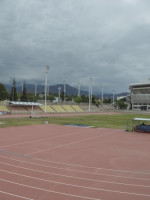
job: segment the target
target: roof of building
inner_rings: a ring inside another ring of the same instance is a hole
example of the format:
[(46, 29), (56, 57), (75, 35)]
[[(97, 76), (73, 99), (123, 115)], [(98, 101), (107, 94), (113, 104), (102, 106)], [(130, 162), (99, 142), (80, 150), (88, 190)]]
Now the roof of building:
[(150, 82), (142, 82), (144, 83), (139, 83), (131, 84), (129, 85), (129, 89), (143, 87), (150, 87)]
[(21, 106), (21, 105), (24, 106), (38, 106), (42, 105), (42, 104), (35, 102), (23, 102), (13, 101), (9, 101), (9, 104), (14, 105), (18, 106), (16, 105)]

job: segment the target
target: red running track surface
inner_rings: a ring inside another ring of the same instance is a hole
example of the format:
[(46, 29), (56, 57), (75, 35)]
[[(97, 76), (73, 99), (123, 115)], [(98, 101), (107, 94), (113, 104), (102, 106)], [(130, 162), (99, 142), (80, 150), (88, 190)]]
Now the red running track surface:
[(150, 135), (146, 134), (132, 133), (122, 130), (103, 128), (89, 128), (65, 126), (53, 125), (45, 124), (47, 125), (38, 125), (19, 127), (1, 128), (0, 131), (0, 200), (75, 200), (125, 200), (129, 199), (136, 200), (150, 200), (150, 194)]

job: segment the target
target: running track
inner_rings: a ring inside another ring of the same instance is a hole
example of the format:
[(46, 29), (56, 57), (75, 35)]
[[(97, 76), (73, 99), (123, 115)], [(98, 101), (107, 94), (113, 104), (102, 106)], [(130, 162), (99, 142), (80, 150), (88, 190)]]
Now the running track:
[(0, 131), (0, 200), (85, 200), (125, 200), (129, 199), (136, 200), (150, 200), (150, 135), (126, 132), (122, 130), (102, 128), (95, 129), (91, 128), (74, 127), (54, 125), (36, 125), (32, 126), (1, 128)]

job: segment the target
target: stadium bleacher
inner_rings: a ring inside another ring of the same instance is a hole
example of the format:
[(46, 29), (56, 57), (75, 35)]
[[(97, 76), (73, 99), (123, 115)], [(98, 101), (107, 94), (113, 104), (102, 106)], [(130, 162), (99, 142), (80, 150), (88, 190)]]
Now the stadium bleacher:
[(75, 108), (74, 110), (70, 105), (62, 105), (63, 108), (68, 112), (76, 112)]
[(84, 111), (80, 106), (76, 105), (72, 105), (71, 107), (76, 111), (79, 112), (83, 112)]
[(52, 105), (51, 107), (57, 112), (66, 112), (62, 106), (60, 105)]
[(0, 105), (0, 112), (2, 112), (6, 113), (10, 112), (6, 105)]
[[(46, 112), (47, 112), (55, 113), (56, 111), (49, 105), (47, 105), (46, 108)], [(43, 105), (39, 107), (43, 110), (41, 111), (44, 111), (45, 113), (45, 106)]]

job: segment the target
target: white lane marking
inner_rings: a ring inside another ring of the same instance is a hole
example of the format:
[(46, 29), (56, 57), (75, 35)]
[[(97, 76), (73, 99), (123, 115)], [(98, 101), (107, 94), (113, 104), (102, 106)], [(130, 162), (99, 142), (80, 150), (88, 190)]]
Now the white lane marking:
[[(19, 162), (21, 162), (37, 166), (45, 167), (48, 168), (61, 170), (66, 171), (81, 173), (86, 174), (97, 175), (111, 177), (116, 177), (128, 179), (144, 180), (150, 180), (150, 179), (147, 179), (139, 177), (125, 176), (115, 175), (111, 175), (103, 173), (89, 172), (78, 170), (68, 169), (57, 167), (49, 166), (35, 163), (31, 162), (16, 160), (18, 159), (12, 159), (8, 158), (6, 159), (13, 160)], [(1, 155), (0, 157), (2, 157)]]
[(34, 199), (33, 199), (21, 196), (10, 193), (2, 191), (0, 191), (0, 193), (1, 193), (11, 196), (17, 197), (28, 200), (36, 200)]
[[(53, 193), (62, 194), (69, 196), (73, 196), (82, 198), (86, 199), (84, 198), (89, 199), (99, 200), (101, 199), (97, 199), (88, 197), (75, 195), (66, 193), (58, 192), (53, 190), (49, 190), (42, 188), (37, 187), (23, 184), (16, 182), (11, 181), (3, 179), (0, 179), (2, 181), (7, 182), (9, 183), (18, 185), (26, 187), (35, 189), (49, 192)], [(150, 194), (145, 194), (135, 193), (129, 192), (125, 192), (114, 190), (102, 189), (98, 189), (105, 192), (116, 193), (130, 195), (142, 196), (146, 197), (150, 197)]]
[(36, 172), (50, 175), (59, 176), (69, 178), (81, 180), (88, 181), (103, 183), (113, 184), (120, 185), (130, 186), (137, 187), (142, 187), (149, 188), (150, 186), (143, 185), (129, 184), (121, 182), (105, 181), (100, 180), (96, 179), (82, 178), (83, 177), (74, 176), (64, 175), (56, 173), (47, 172), (39, 170), (37, 170), (30, 168), (23, 167), (16, 165), (9, 164), (1, 162), (0, 162), (1, 164), (13, 167), (27, 170)]
[(94, 169), (95, 171), (100, 170), (102, 170), (114, 172), (128, 173), (139, 174), (145, 174), (150, 175), (150, 173), (148, 172), (133, 171), (127, 170), (120, 170), (108, 168), (95, 167), (83, 165), (72, 164), (63, 162), (59, 162), (50, 160), (40, 159), (32, 157), (31, 156), (32, 160), (43, 161), (45, 162), (57, 164), (70, 166), (75, 167), (85, 168), (90, 169)]
[[(84, 168), (90, 169), (94, 169), (95, 171), (100, 170), (110, 171), (115, 172), (127, 173), (140, 174), (145, 174), (150, 175), (150, 173), (148, 172), (135, 171), (125, 170), (120, 170), (108, 168), (93, 167), (91, 166), (81, 165), (73, 164), (62, 162), (55, 161), (42, 159), (36, 158), (22, 154), (18, 154), (16, 153), (10, 152), (11, 155), (11, 153), (16, 156), (20, 156), (20, 155), (25, 158), (32, 158), (32, 160), (43, 161), (45, 162), (57, 164), (70, 166)], [(3, 150), (5, 151), (1, 150), (3, 151), (0, 150), (0, 152), (5, 153), (7, 153), (7, 151)], [(1, 157), (5, 158), (7, 157), (0, 156)]]
[(80, 198), (84, 199), (95, 200), (102, 200), (100, 199), (94, 198), (83, 196), (75, 195), (67, 193), (59, 192), (52, 190), (50, 190), (42, 188), (31, 186), (23, 184), (17, 183), (18, 182), (9, 181), (4, 179), (0, 179), (1, 181), (17, 185), (29, 188), (38, 190), (46, 192), (58, 194), (68, 196)]
[[(49, 183), (53, 183), (55, 184), (68, 186), (73, 187), (82, 188), (90, 190), (103, 191), (107, 190), (108, 189), (93, 187), (84, 186), (82, 185), (70, 184), (63, 182), (54, 181), (45, 179), (37, 178), (38, 177), (29, 176), (21, 174), (8, 171), (4, 170), (0, 170), (1, 171), (8, 174), (11, 174), (24, 177), (27, 178), (41, 181)], [(115, 192), (118, 193), (116, 192), (121, 193), (122, 193), (122, 191), (116, 190), (110, 190)], [(136, 193), (137, 195), (141, 195), (140, 193)], [(126, 190), (125, 193), (128, 193)]]
[[(90, 140), (101, 137), (109, 135), (114, 133), (117, 131), (109, 133), (108, 133), (93, 137), (92, 137), (85, 139), (80, 140), (72, 142), (67, 144), (61, 145), (54, 147), (45, 149), (30, 153), (24, 155), (26, 155), (27, 156), (39, 153), (44, 152), (50, 150), (58, 149), (59, 148), (68, 146), (74, 144), (79, 143)], [(119, 130), (118, 132), (120, 132)]]
[(14, 146), (28, 143), (40, 141), (45, 140), (50, 140), (59, 138), (68, 136), (81, 134), (89, 132), (88, 133), (91, 131), (87, 130), (89, 131), (84, 131), (77, 133), (78, 132), (74, 132), (71, 134), (67, 134), (59, 136), (53, 137), (49, 138), (51, 137), (47, 138), (39, 139), (35, 140), (31, 140), (24, 142), (17, 143), (9, 145), (0, 146), (0, 148), (4, 148)]

